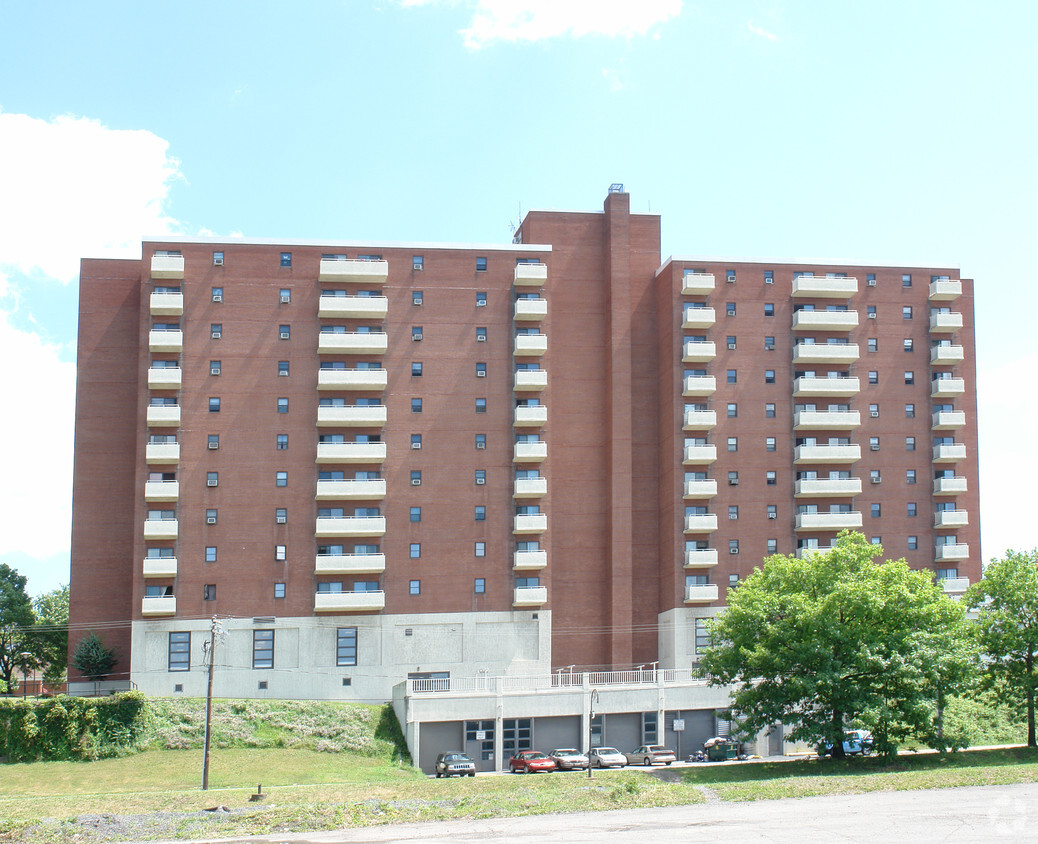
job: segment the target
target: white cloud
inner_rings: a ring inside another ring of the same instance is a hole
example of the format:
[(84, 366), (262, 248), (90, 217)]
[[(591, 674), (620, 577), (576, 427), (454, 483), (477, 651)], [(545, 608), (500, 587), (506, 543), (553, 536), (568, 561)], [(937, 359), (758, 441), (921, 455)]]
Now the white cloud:
[(752, 20), (747, 22), (748, 30), (752, 33), (773, 42), (777, 41), (779, 36), (758, 26), (755, 26)]
[(64, 115), (48, 121), (23, 114), (0, 114), (0, 259), (0, 265), (29, 275), (38, 273), (67, 283), (77, 277), (80, 257), (138, 257), (143, 236), (173, 232), (178, 226), (163, 210), (170, 183), (179, 176), (179, 162), (168, 154), (168, 141), (143, 130), (113, 130), (94, 120)]

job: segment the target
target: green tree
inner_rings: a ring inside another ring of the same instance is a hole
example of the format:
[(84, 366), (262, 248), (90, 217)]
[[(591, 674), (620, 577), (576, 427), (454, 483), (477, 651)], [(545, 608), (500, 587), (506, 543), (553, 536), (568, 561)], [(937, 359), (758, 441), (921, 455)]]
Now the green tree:
[(69, 585), (63, 585), (52, 591), (36, 597), (32, 602), (35, 619), (35, 625), (29, 634), (30, 646), (27, 650), (31, 651), (42, 665), (44, 679), (51, 683), (64, 680), (68, 658)]
[(114, 649), (107, 648), (96, 633), (90, 632), (79, 641), (72, 658), (72, 664), (85, 678), (97, 681), (105, 679), (117, 661), (117, 656)]
[(0, 677), (5, 683), (9, 690), (12, 686), (12, 678), (16, 669), (33, 669), (38, 663), (32, 658), (23, 655), (28, 652), (27, 632), (34, 622), (34, 618), (31, 601), (25, 589), (27, 578), (5, 564), (0, 563)]
[(983, 686), (988, 689), (1000, 689), (1027, 710), (1027, 746), (1036, 748), (1035, 695), (1038, 682), (1038, 548), (1026, 554), (1009, 550), (1002, 559), (995, 559), (985, 568), (983, 580), (968, 588), (965, 601), (978, 612), (978, 633), (983, 654)]
[(883, 550), (859, 533), (843, 532), (831, 551), (804, 557), (777, 555), (768, 558), (729, 597), (728, 609), (710, 623), (714, 646), (704, 654), (703, 665), (714, 684), (736, 684), (731, 705), (746, 732), (753, 733), (781, 722), (790, 727), (793, 741), (830, 742), (834, 756), (841, 757), (844, 729), (852, 722), (871, 730), (879, 750), (889, 754), (908, 736), (936, 737), (942, 732), (940, 719), (935, 717), (939, 702), (962, 685), (969, 647), (963, 608), (945, 596), (928, 571), (912, 571), (904, 561), (876, 563)]

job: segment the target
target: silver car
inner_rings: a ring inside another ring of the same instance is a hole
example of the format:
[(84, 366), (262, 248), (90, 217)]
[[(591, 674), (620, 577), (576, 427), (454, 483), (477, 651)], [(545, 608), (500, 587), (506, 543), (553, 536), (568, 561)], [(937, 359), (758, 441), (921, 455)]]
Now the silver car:
[(556, 763), (557, 770), (586, 770), (589, 764), (589, 758), (576, 748), (560, 748), (552, 751), (549, 755)]
[(626, 762), (631, 765), (641, 764), (647, 766), (659, 763), (669, 765), (676, 760), (675, 752), (660, 745), (643, 745), (633, 751), (626, 754)]
[(627, 763), (626, 757), (615, 748), (611, 747), (600, 747), (596, 748), (592, 748), (589, 755), (589, 764), (594, 767), (600, 768), (611, 767), (624, 767)]

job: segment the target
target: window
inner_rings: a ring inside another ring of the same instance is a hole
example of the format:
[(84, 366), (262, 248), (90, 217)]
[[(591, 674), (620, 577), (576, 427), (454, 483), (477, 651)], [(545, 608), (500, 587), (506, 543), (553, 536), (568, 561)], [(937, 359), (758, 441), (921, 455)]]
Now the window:
[(203, 601), (216, 601), (216, 584), (205, 584), (203, 588)]
[(882, 541), (881, 536), (873, 536), (870, 540), (871, 544), (876, 546), (881, 545)]
[(213, 266), (224, 266), (224, 251), (214, 251), (212, 254), (212, 260)]
[(918, 537), (913, 535), (907, 536), (907, 544), (908, 550), (917, 550), (918, 546)]
[(290, 339), (290, 325), (284, 324), (286, 325), (279, 325), (279, 338), (282, 340), (286, 340)]
[(869, 407), (870, 418), (878, 418), (880, 414), (879, 413), (879, 404), (870, 404)]
[(221, 401), (219, 397), (209, 397), (208, 408), (210, 413), (220, 412)]
[(485, 521), (486, 517), (486, 507), (482, 505), (475, 506), (474, 517), (475, 521)]
[(218, 509), (213, 508), (211, 509), (206, 509), (206, 523), (212, 525), (217, 524), (218, 516)]
[(905, 384), (914, 384), (914, 371), (904, 371), (904, 378)]
[(735, 283), (736, 279), (736, 271), (729, 268), (726, 272), (726, 283)]
[(878, 352), (878, 338), (867, 338), (867, 352)]
[(912, 310), (912, 306), (903, 306), (902, 311), (903, 319), (907, 320), (911, 320), (913, 317)]
[(905, 414), (906, 418), (915, 418), (915, 404), (905, 404)]
[(487, 293), (484, 291), (479, 291), (475, 293), (476, 297), (476, 306), (481, 307), (486, 306), (487, 302)]
[(902, 274), (902, 285), (904, 288), (908, 288), (912, 287), (912, 278), (911, 274)]
[(485, 594), (485, 578), (474, 578), (474, 594)]
[(410, 475), (411, 485), (416, 486), (421, 484), (422, 476), (422, 472), (419, 470), (411, 470)]
[(774, 278), (773, 271), (769, 270), (764, 270), (764, 284), (774, 284)]
[(486, 434), (475, 434), (475, 447), (478, 451), (486, 448)]
[(764, 316), (769, 317), (774, 316), (774, 303), (764, 303)]
[(289, 361), (278, 361), (277, 368), (277, 372), (278, 376), (289, 376)]
[(222, 324), (211, 324), (210, 329), (211, 339), (221, 339), (222, 335)]
[(737, 337), (733, 335), (730, 335), (726, 337), (727, 345), (728, 350), (736, 350), (737, 344)]
[(222, 366), (221, 361), (217, 360), (210, 360), (210, 372), (211, 376), (218, 376), (221, 374)]
[(410, 434), (410, 440), (411, 448), (417, 450), (422, 448), (422, 434)]
[(475, 483), (478, 485), (484, 485), (486, 482), (486, 470), (479, 469), (475, 471)]
[(220, 434), (208, 434), (207, 437), (207, 448), (211, 450), (216, 450), (219, 448), (220, 440)]
[(866, 276), (867, 282), (867, 286), (875, 286), (876, 278), (875, 273), (867, 273)]
[(292, 267), (292, 252), (280, 252), (280, 267)]
[(737, 403), (727, 403), (727, 415), (729, 418), (733, 418), (737, 417), (738, 413), (737, 408)]
[(275, 561), (287, 561), (287, 545), (275, 545)]
[(776, 451), (777, 442), (775, 437), (766, 437), (766, 451), (772, 452)]
[(423, 330), (422, 326), (412, 326), (411, 337), (413, 341), (421, 341), (423, 338)]
[(739, 516), (739, 509), (738, 505), (728, 505), (728, 520), (738, 520)]
[(486, 327), (476, 327), (476, 340), (479, 342), (485, 342), (487, 339), (487, 331)]
[(775, 418), (776, 414), (776, 405), (772, 403), (765, 403), (765, 414), (766, 418)]
[(274, 641), (275, 631), (271, 629), (253, 630), (253, 669), (272, 669), (274, 665)]
[(422, 362), (411, 362), (411, 375), (414, 377), (418, 377), (422, 376), (423, 372), (423, 366)]
[(871, 385), (877, 385), (879, 380), (879, 375), (878, 371), (868, 371), (868, 383)]
[(877, 518), (881, 516), (881, 503), (873, 503), (870, 505), (871, 515), (873, 518)]
[(879, 484), (881, 481), (881, 471), (878, 469), (871, 469), (870, 472), (870, 482), (874, 484)]
[(729, 369), (726, 376), (728, 384), (733, 384), (737, 383), (737, 370)]
[(215, 286), (211, 288), (211, 298), (214, 303), (218, 303), (222, 302), (223, 298), (223, 288), (221, 287)]
[(728, 437), (727, 440), (727, 452), (737, 452), (737, 437)]
[(485, 413), (487, 408), (487, 402), (486, 398), (475, 398), (475, 413)]
[(871, 451), (880, 451), (880, 439), (877, 435), (876, 437), (869, 437), (869, 446)]
[(281, 288), (279, 291), (279, 300), (281, 304), (289, 304), (291, 301), (291, 290), (287, 288)]
[(336, 666), (353, 666), (357, 665), (357, 627), (337, 628)]
[(409, 550), (409, 557), (412, 559), (419, 559), (421, 555), (421, 547), (420, 543), (410, 543)]
[(423, 291), (412, 291), (412, 301), (413, 305), (417, 306), (421, 306), (423, 303)]
[(728, 484), (732, 486), (738, 485), (739, 480), (738, 471), (728, 471)]
[(907, 502), (907, 517), (916, 517), (918, 512), (918, 507), (916, 502)]
[(772, 554), (777, 553), (777, 539), (771, 538), (767, 540), (767, 553)]
[(207, 546), (205, 549), (205, 562), (217, 562), (217, 546)]
[(422, 413), (422, 398), (411, 398), (411, 413)]
[(765, 371), (765, 383), (771, 384), (775, 383), (775, 371), (770, 369)]
[(485, 542), (481, 541), (477, 541), (474, 545), (474, 555), (478, 558), (485, 557), (486, 550), (486, 546)]
[(287, 524), (287, 508), (275, 508), (275, 520), (276, 524)]
[(736, 314), (736, 303), (732, 302), (728, 302), (726, 305), (726, 315), (733, 318)]
[(421, 506), (411, 506), (410, 509), (410, 522), (414, 523), (421, 522)]
[(487, 257), (476, 257), (476, 271), (482, 272), (487, 270)]
[(190, 632), (169, 632), (168, 637), (168, 671), (190, 671), (190, 642), (191, 636)]
[(906, 437), (906, 451), (914, 451), (916, 448), (916, 444), (915, 437)]
[(739, 539), (729, 539), (729, 554), (739, 554)]
[(207, 481), (207, 487), (214, 487), (218, 486), (219, 479), (218, 476), (218, 472), (214, 471), (210, 471), (206, 473)]
[(916, 470), (912, 469), (906, 469), (906, 484), (912, 485), (916, 484)]
[(487, 367), (485, 362), (477, 362), (475, 366), (475, 371), (476, 377), (486, 377)]
[(412, 269), (415, 271), (421, 271), (424, 266), (424, 256), (417, 255), (412, 257)]
[(772, 504), (768, 504), (766, 507), (766, 515), (768, 519), (777, 519), (777, 505)]
[(771, 336), (765, 336), (764, 341), (764, 346), (765, 350), (775, 350), (775, 338)]
[(909, 338), (905, 338), (903, 341), (903, 350), (906, 352), (913, 352), (913, 339)]
[(420, 580), (409, 580), (409, 594), (413, 596), (420, 595), (421, 593), (421, 584)]
[(877, 307), (873, 305), (869, 305), (867, 308), (867, 319), (877, 319)]
[(276, 474), (276, 487), (287, 487), (287, 471), (277, 471)]
[(766, 485), (777, 485), (777, 476), (775, 470), (766, 470)]

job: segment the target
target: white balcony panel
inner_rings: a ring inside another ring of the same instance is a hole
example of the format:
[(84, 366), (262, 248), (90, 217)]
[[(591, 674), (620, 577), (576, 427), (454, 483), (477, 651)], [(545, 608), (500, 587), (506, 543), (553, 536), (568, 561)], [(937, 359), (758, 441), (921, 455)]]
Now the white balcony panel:
[(340, 464), (379, 463), (385, 462), (387, 451), (385, 442), (345, 442), (343, 443), (318, 443), (316, 461), (318, 463)]
[(387, 410), (385, 405), (374, 405), (372, 406), (319, 406), (317, 412), (317, 427), (384, 427), (387, 420)]
[(360, 480), (356, 479), (348, 479), (344, 480), (317, 480), (315, 499), (320, 501), (339, 500), (379, 500), (385, 498), (387, 489), (385, 479)]
[(169, 481), (145, 481), (145, 500), (149, 502), (164, 502), (177, 501), (179, 497), (179, 482), (175, 480)]
[(799, 531), (837, 531), (845, 529), (860, 529), (863, 524), (862, 514), (858, 511), (826, 513), (797, 513), (795, 529)]
[(515, 372), (514, 383), (514, 390), (526, 392), (543, 390), (547, 387), (548, 377), (547, 370), (519, 370)]
[(931, 383), (931, 398), (949, 399), (961, 396), (965, 391), (965, 383), (963, 378), (935, 378)]
[(684, 413), (683, 430), (694, 430), (707, 429), (715, 427), (717, 423), (716, 411), (710, 410), (686, 410)]
[(959, 544), (935, 546), (935, 562), (963, 561), (969, 559), (969, 545), (964, 543)]
[(715, 584), (705, 584), (701, 585), (690, 585), (685, 587), (685, 592), (684, 603), (708, 603), (718, 600), (718, 586)]
[(162, 558), (145, 558), (143, 562), (143, 574), (144, 578), (173, 578), (177, 576), (178, 566), (176, 557), (164, 557)]
[(514, 571), (541, 570), (547, 567), (547, 552), (544, 550), (536, 550), (532, 551), (515, 551), (513, 558), (513, 565), (512, 567)]
[(833, 479), (823, 478), (821, 479), (804, 479), (796, 481), (795, 490), (795, 496), (800, 498), (823, 497), (845, 497), (859, 495), (862, 491), (862, 483), (860, 478)]
[(717, 495), (717, 481), (714, 479), (707, 479), (703, 480), (688, 480), (684, 482), (683, 497), (687, 499), (697, 499), (713, 497)]
[(514, 276), (514, 282), (515, 286), (530, 287), (528, 286), (539, 287), (544, 286), (547, 280), (547, 265), (542, 263), (520, 263), (515, 265)]
[(514, 534), (526, 535), (527, 534), (539, 534), (544, 533), (547, 529), (547, 514), (533, 514), (531, 515), (516, 515), (514, 521)]
[(858, 444), (844, 445), (834, 445), (822, 444), (820, 445), (803, 445), (795, 448), (795, 464), (820, 464), (829, 463), (840, 464), (853, 463), (861, 458), (861, 450)]
[(172, 353), (180, 353), (183, 348), (183, 331), (178, 329), (173, 330), (165, 329), (160, 330), (152, 329), (149, 332), (149, 349), (151, 352)]
[(854, 310), (840, 311), (814, 310), (801, 310), (795, 312), (793, 316), (793, 331), (849, 331), (857, 327), (859, 323), (858, 313)]
[(374, 284), (378, 285), (386, 283), (388, 275), (388, 262), (383, 260), (332, 259), (322, 258), (320, 262), (319, 275), (319, 281), (323, 283), (335, 282), (342, 283)]
[(516, 587), (514, 590), (513, 607), (535, 607), (544, 605), (547, 601), (547, 588), (542, 586), (535, 587)]
[(320, 538), (329, 537), (350, 537), (381, 536), (385, 534), (386, 524), (384, 516), (370, 517), (316, 518), (315, 536)]
[(702, 329), (712, 327), (716, 322), (716, 314), (715, 309), (711, 307), (701, 308), (685, 307), (683, 311), (682, 322), (682, 328), (689, 329)]
[(962, 314), (958, 312), (948, 312), (930, 314), (929, 329), (931, 333), (952, 333), (962, 329), (963, 325), (963, 321)]
[(547, 300), (538, 298), (539, 299), (519, 299), (515, 300), (514, 317), (515, 321), (520, 322), (534, 322), (541, 321), (547, 317)]
[(517, 334), (515, 338), (513, 351), (515, 356), (519, 357), (542, 356), (547, 353), (547, 335), (541, 334)]
[(962, 595), (968, 589), (970, 582), (968, 577), (957, 577), (953, 578), (944, 578), (939, 582), (945, 594), (950, 595)]
[(181, 419), (181, 408), (178, 406), (148, 406), (146, 413), (146, 418), (148, 426), (155, 427), (176, 427), (180, 425)]
[(947, 346), (937, 346), (931, 347), (930, 359), (931, 365), (952, 365), (964, 361), (964, 347), (960, 345), (949, 345)]
[(952, 430), (964, 427), (966, 421), (964, 411), (940, 411), (932, 414), (932, 430)]
[(717, 452), (716, 445), (710, 444), (708, 445), (692, 445), (684, 447), (683, 462), (686, 465), (699, 465), (712, 463), (716, 461), (717, 457)]
[(856, 362), (860, 356), (858, 344), (835, 344), (821, 343), (809, 344), (801, 343), (795, 345), (793, 351), (793, 363), (802, 365), (817, 364), (848, 364)]
[(185, 264), (183, 255), (153, 255), (151, 261), (151, 278), (166, 280), (184, 278)]
[(936, 496), (947, 496), (967, 493), (967, 477), (957, 477), (939, 478), (935, 479), (933, 483), (933, 494)]
[(684, 533), (694, 533), (713, 532), (718, 529), (718, 522), (716, 514), (705, 514), (699, 515), (691, 514), (684, 517)]
[(716, 549), (706, 549), (702, 550), (689, 550), (685, 552), (684, 565), (685, 568), (699, 568), (712, 567), (718, 565), (718, 553)]
[(934, 528), (955, 528), (968, 526), (968, 511), (964, 510), (953, 510), (951, 511), (939, 511), (934, 513)]
[(386, 559), (385, 554), (374, 554), (317, 555), (315, 561), (315, 575), (345, 575), (378, 574), (384, 572), (386, 567)]
[(802, 547), (796, 550), (796, 557), (799, 559), (803, 559), (819, 553), (826, 553), (832, 550), (832, 545), (824, 546)]
[(536, 442), (518, 442), (514, 444), (514, 451), (513, 462), (517, 463), (542, 462), (546, 459), (548, 450), (546, 441), (538, 441)]
[(514, 486), (513, 498), (518, 499), (540, 498), (547, 495), (547, 478), (543, 477), (527, 478), (515, 479)]
[(699, 376), (686, 376), (683, 380), (683, 386), (682, 395), (688, 397), (708, 396), (713, 394), (716, 390), (716, 377), (711, 375)]
[(180, 389), (182, 385), (182, 370), (179, 368), (149, 368), (148, 373), (148, 385), (149, 389), (167, 390), (176, 389)]
[(179, 462), (180, 456), (180, 443), (146, 443), (146, 462), (149, 464), (175, 464)]
[(933, 446), (933, 463), (951, 463), (961, 461), (966, 459), (966, 444), (956, 443)]
[(178, 534), (178, 519), (157, 520), (153, 519), (147, 519), (144, 521), (143, 534), (145, 540), (172, 540), (177, 538)]
[(954, 279), (931, 281), (929, 285), (929, 301), (951, 301), (961, 296), (962, 292), (961, 280)]
[(380, 355), (385, 353), (388, 347), (388, 334), (376, 332), (360, 333), (335, 333), (321, 332), (318, 339), (318, 354), (353, 354)]
[(314, 612), (370, 612), (383, 610), (385, 606), (385, 593), (381, 591), (372, 591), (354, 592), (321, 592), (315, 593)]
[(179, 316), (183, 314), (184, 306), (184, 297), (183, 293), (154, 292), (150, 294), (149, 307), (151, 316)]
[(171, 616), (176, 614), (176, 598), (171, 596), (163, 596), (161, 597), (144, 597), (142, 600), (142, 616), (147, 617)]
[(388, 380), (387, 371), (383, 369), (375, 370), (318, 370), (318, 390), (370, 390), (381, 391), (386, 389)]
[(548, 415), (546, 405), (538, 405), (536, 406), (516, 406), (514, 414), (514, 427), (538, 427), (546, 425)]
[(840, 411), (802, 410), (794, 413), (794, 428), (798, 430), (849, 430), (860, 426), (861, 422), (859, 411)]
[(681, 295), (709, 295), (715, 288), (715, 275), (708, 273), (691, 273), (687, 272), (683, 273)]
[(358, 296), (320, 296), (319, 301), (319, 311), (318, 316), (322, 318), (373, 319), (381, 320), (386, 318), (388, 313), (388, 298), (383, 296), (362, 297)]
[(683, 347), (682, 362), (704, 362), (712, 360), (716, 357), (716, 344), (713, 342), (703, 342), (685, 341)]
[(799, 377), (794, 380), (794, 397), (847, 397), (857, 395), (860, 390), (860, 380), (856, 377), (838, 377), (834, 378), (822, 377)]
[(850, 277), (801, 276), (793, 279), (792, 292), (792, 297), (835, 298), (848, 298), (858, 293), (858, 282), (856, 278)]

